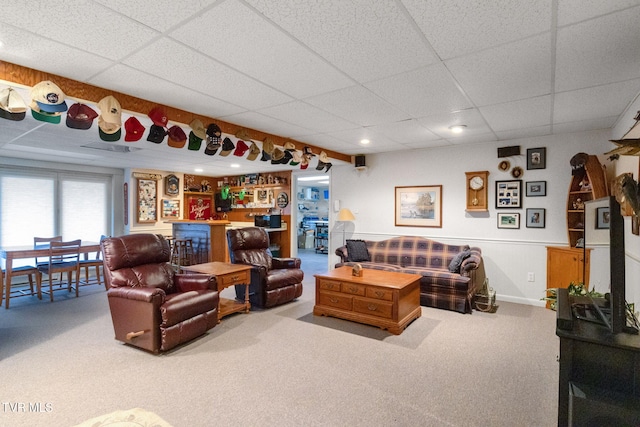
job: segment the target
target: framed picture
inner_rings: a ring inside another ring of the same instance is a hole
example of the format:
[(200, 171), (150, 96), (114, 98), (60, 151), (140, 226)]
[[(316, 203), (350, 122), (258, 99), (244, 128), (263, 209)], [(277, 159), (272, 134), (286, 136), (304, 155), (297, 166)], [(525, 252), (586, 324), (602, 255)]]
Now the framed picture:
[(545, 223), (546, 219), (545, 218), (546, 210), (543, 208), (526, 208), (526, 227), (531, 228), (545, 228)]
[(497, 224), (498, 228), (513, 229), (520, 229), (520, 213), (497, 213)]
[(146, 179), (138, 178), (137, 201), (137, 223), (151, 223), (157, 221), (157, 181), (153, 179)]
[(546, 196), (546, 181), (529, 181), (525, 183), (526, 187), (526, 193), (525, 193), (527, 197), (539, 197)]
[(180, 188), (180, 183), (179, 179), (176, 175), (170, 174), (165, 177), (164, 186), (164, 190), (166, 195), (173, 196), (178, 196)]
[(435, 185), (433, 186), (395, 187), (395, 226), (401, 226), (430, 227), (442, 227), (442, 185)]
[(521, 208), (521, 202), (522, 194), (521, 192), (522, 180), (511, 180), (509, 181), (496, 181), (496, 208), (503, 208), (508, 209), (517, 208)]
[(180, 218), (180, 200), (162, 199), (162, 218)]
[(596, 210), (596, 229), (609, 229), (610, 225), (610, 212), (609, 207), (598, 207)]
[(193, 220), (207, 220), (211, 218), (213, 214), (213, 204), (211, 195), (198, 195), (196, 196), (189, 196), (186, 202), (188, 205), (188, 219)]
[(538, 169), (546, 169), (546, 148), (542, 147), (543, 148), (537, 148), (527, 149), (527, 170)]

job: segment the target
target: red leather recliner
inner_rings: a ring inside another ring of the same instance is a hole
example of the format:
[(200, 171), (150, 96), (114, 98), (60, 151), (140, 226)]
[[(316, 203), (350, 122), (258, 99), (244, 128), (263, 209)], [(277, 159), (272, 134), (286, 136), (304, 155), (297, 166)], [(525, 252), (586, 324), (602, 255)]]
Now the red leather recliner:
[(148, 234), (134, 234), (119, 237), (107, 238), (101, 242), (105, 281), (108, 289), (107, 293), (116, 339), (134, 346), (157, 353), (168, 350), (203, 334), (218, 323), (218, 313), (219, 297), (215, 276), (192, 274), (176, 274), (168, 262), (170, 258), (170, 249), (167, 241), (162, 235)]
[[(252, 265), (250, 289), (250, 301), (252, 305), (262, 308), (268, 308), (289, 302), (301, 296), (303, 291), (302, 284), (304, 274), (301, 268), (301, 260), (297, 258), (273, 258), (269, 247), (269, 234), (261, 227), (245, 227), (247, 228), (231, 229), (227, 231), (227, 238), (231, 263)], [(236, 286), (236, 295), (239, 300), (244, 300), (246, 286)]]

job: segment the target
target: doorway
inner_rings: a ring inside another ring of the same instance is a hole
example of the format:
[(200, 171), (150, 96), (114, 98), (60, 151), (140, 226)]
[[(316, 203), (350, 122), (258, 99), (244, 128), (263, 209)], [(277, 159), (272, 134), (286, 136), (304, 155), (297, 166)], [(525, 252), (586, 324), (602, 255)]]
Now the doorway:
[(295, 203), (291, 210), (296, 210), (296, 228), (298, 257), (302, 260), (302, 266), (306, 276), (327, 271), (329, 256), (329, 237), (330, 177), (324, 173), (317, 175), (300, 175), (296, 176)]

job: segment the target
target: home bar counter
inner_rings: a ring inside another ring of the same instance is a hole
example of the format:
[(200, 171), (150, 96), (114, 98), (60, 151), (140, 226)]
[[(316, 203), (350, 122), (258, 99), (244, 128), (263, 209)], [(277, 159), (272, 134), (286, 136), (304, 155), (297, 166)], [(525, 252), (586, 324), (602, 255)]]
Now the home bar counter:
[(166, 222), (172, 224), (172, 235), (174, 239), (192, 239), (194, 256), (197, 263), (203, 263), (216, 261), (223, 262), (227, 262), (226, 226), (231, 223), (227, 220), (174, 220)]

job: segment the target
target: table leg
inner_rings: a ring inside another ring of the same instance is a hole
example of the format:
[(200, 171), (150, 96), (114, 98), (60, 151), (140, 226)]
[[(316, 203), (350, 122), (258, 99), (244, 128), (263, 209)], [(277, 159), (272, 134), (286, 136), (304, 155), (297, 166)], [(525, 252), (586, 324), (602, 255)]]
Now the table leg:
[(249, 295), (250, 281), (246, 283), (245, 294), (245, 313), (249, 313), (251, 304), (250, 305)]

